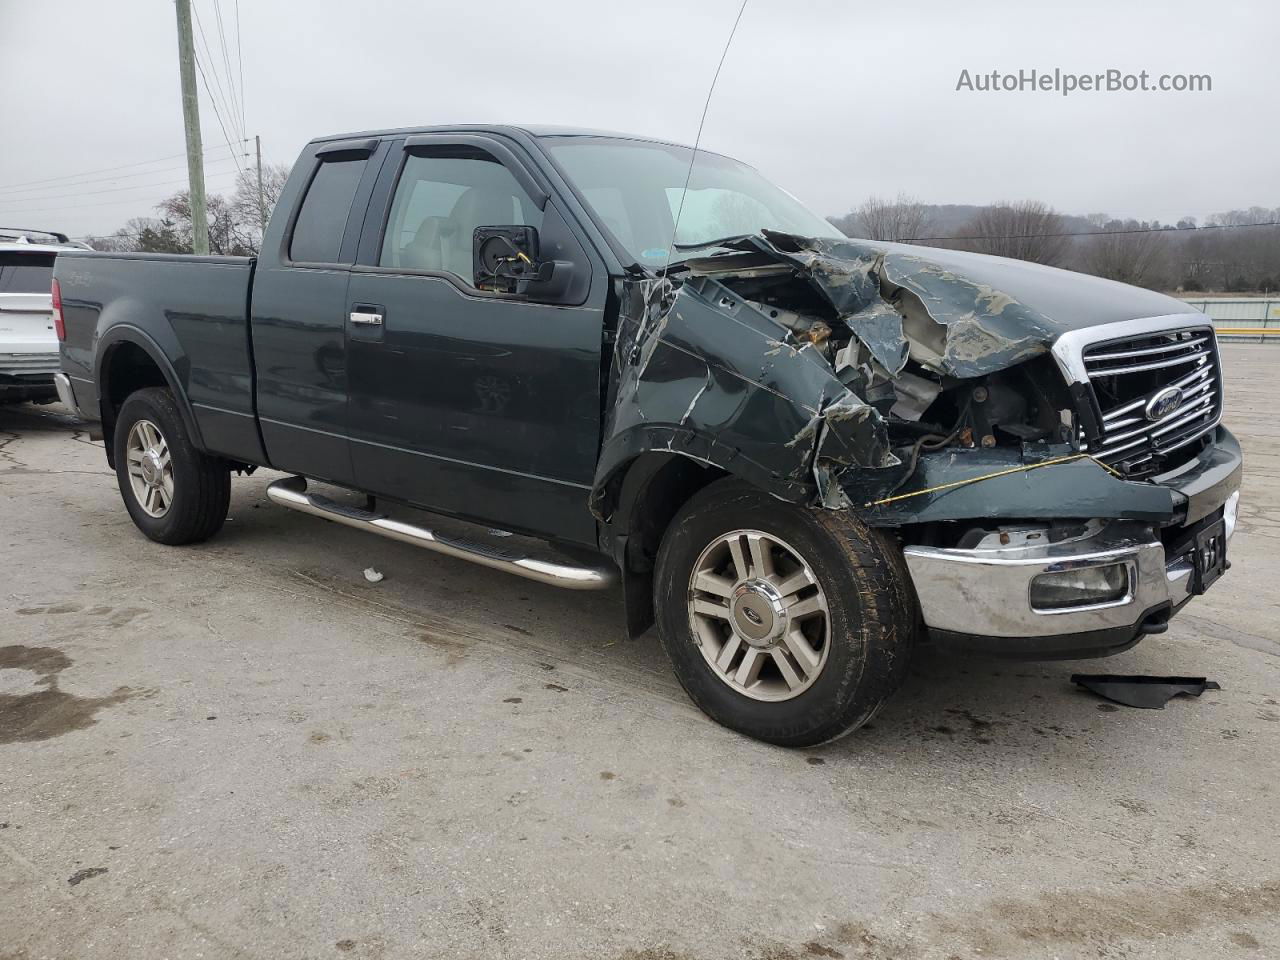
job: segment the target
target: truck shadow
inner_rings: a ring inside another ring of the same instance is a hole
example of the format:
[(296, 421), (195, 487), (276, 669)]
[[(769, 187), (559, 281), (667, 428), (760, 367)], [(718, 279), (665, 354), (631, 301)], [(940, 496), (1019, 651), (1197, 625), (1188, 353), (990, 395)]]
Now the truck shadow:
[[(265, 554), (288, 542), (294, 579), (328, 592), (336, 602), (366, 604), (407, 621), (419, 620), (460, 648), (481, 642), (487, 654), (535, 655), (567, 671), (613, 683), (642, 681), (638, 694), (687, 704), (652, 628), (636, 641), (626, 640), (620, 591), (574, 592), (534, 583), (284, 510), (260, 497), (260, 489), (242, 489), (234, 496), (232, 513), (246, 520), (228, 525), (212, 544), (234, 550), (238, 556), (258, 555), (261, 568), (279, 567)], [(916, 648), (907, 680), (870, 724), (834, 744), (806, 752), (821, 758), (885, 753), (900, 756), (938, 748), (965, 754), (1008, 752), (1024, 756), (1067, 750), (1092, 751), (1091, 741), (1124, 715), (1070, 683), (1071, 673), (1119, 669), (1092, 661), (1017, 661), (948, 652), (926, 643)], [(388, 576), (384, 582), (371, 586), (359, 572), (370, 564)], [(468, 636), (455, 638), (448, 632), (454, 623)]]
[(60, 403), (37, 404), (36, 403), (0, 403), (0, 430), (18, 432), (60, 432), (73, 433), (85, 429), (84, 423), (74, 416)]
[[(266, 470), (234, 481), (230, 522), (203, 548), (295, 582), (313, 580), (311, 587), (345, 603), (367, 603), (408, 620), (435, 624), (434, 633), (447, 636), (449, 622), (473, 626), (467, 644), (482, 636), (488, 652), (500, 655), (509, 644), (512, 653), (561, 664), (561, 669), (637, 685), (638, 694), (678, 704), (687, 703), (652, 629), (637, 641), (626, 641), (619, 589), (581, 594), (527, 581), (285, 510), (265, 499), (265, 485), (281, 474)], [(967, 757), (998, 752), (1029, 757), (1049, 751), (1094, 750), (1097, 738), (1133, 713), (1096, 700), (1069, 683), (1072, 672), (1120, 669), (1093, 661), (1022, 662), (954, 654), (926, 644), (916, 648), (907, 680), (871, 723), (843, 740), (808, 752), (818, 758), (862, 757), (882, 753), (900, 756), (944, 749)], [(0, 406), (0, 434), (61, 433), (81, 440), (81, 426), (59, 404)], [(369, 565), (387, 574), (386, 583), (368, 584), (360, 574)], [(1194, 702), (1170, 705), (1169, 712), (1197, 707)], [(103, 462), (104, 483), (113, 485)], [(1142, 644), (1125, 660), (1142, 654)]]

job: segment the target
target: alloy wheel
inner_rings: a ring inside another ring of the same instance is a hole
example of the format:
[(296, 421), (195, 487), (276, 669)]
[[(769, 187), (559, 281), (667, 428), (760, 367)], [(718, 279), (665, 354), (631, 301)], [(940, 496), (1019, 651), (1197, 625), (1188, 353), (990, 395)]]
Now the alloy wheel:
[(830, 616), (824, 591), (807, 562), (795, 548), (773, 535), (756, 530), (736, 530), (718, 537), (702, 551), (691, 571), (688, 595), (690, 625), (703, 657), (719, 679), (738, 692), (755, 699), (771, 701), (788, 700), (804, 692), (816, 681), (826, 664), (830, 645)]
[(164, 517), (171, 506), (174, 494), (174, 479), (171, 455), (164, 436), (153, 422), (143, 419), (135, 422), (130, 429), (125, 448), (130, 485), (136, 501), (146, 514), (154, 518)]

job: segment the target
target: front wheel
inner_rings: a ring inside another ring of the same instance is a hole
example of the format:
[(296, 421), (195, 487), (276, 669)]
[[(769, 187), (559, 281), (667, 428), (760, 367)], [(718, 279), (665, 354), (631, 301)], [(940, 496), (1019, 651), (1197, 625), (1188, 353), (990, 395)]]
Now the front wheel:
[(660, 550), (655, 578), (655, 598), (661, 640), (683, 687), (704, 712), (727, 727), (758, 739), (790, 747), (810, 746), (841, 737), (869, 720), (902, 682), (918, 627), (915, 600), (900, 550), (887, 538), (846, 513), (788, 505), (737, 480), (713, 483), (691, 499), (671, 523)]
[(164, 544), (179, 545), (203, 541), (218, 531), (225, 521), (230, 495), (230, 469), (224, 460), (203, 453), (192, 444), (184, 422), (172, 394), (166, 388), (149, 387), (130, 394), (122, 406), (114, 430), (114, 459), (121, 496), (136, 526), (150, 539)]

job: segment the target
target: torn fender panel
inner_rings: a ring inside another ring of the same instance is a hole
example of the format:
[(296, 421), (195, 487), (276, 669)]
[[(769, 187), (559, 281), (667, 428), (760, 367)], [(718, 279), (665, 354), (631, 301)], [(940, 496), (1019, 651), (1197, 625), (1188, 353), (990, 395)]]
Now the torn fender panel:
[(813, 344), (805, 342), (720, 283), (703, 276), (678, 285), (662, 280), (624, 280), (603, 446), (591, 498), (592, 513), (603, 520), (612, 513), (608, 484), (620, 467), (640, 453), (665, 450), (722, 468), (794, 503), (815, 499), (814, 461), (819, 457), (833, 466), (877, 468), (896, 464), (882, 417), (840, 382), (827, 358)]
[[(1174, 494), (1168, 487), (1119, 479), (1091, 459), (1083, 458), (956, 485), (1018, 466), (1031, 466), (1071, 451), (1067, 447), (1046, 447), (1041, 455), (1028, 455), (1016, 448), (951, 448), (920, 456), (916, 470), (902, 489), (892, 490), (905, 471), (845, 473), (840, 481), (846, 498), (869, 524), (876, 526), (976, 518), (1061, 520), (1120, 517), (1139, 520), (1167, 521), (1174, 515)], [(876, 501), (893, 497), (891, 501), (877, 505)]]

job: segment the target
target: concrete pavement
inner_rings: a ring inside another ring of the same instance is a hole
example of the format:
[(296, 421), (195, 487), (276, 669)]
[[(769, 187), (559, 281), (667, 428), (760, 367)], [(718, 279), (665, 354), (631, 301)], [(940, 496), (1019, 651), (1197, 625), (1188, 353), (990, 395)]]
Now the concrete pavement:
[[(1280, 592), (1275, 588), (1280, 515), (1280, 349), (1226, 346), (1229, 424), (1244, 440), (1248, 471), (1231, 572), (1160, 635), (1107, 662), (1031, 664), (920, 654), (906, 687), (869, 728), (824, 749), (794, 752), (751, 742), (714, 725), (684, 698), (653, 635), (627, 643), (617, 596), (564, 593), (283, 510), (265, 500), (266, 475), (234, 481), (230, 523), (209, 545), (171, 549), (147, 542), (131, 525), (100, 450), (59, 407), (0, 408), (0, 958), (438, 957), (675, 960), (836, 958), (1261, 957), (1280, 953)], [(1078, 670), (1208, 675), (1224, 688), (1153, 712), (1109, 707), (1067, 682)], [(361, 576), (370, 565), (387, 575), (376, 585)]]

